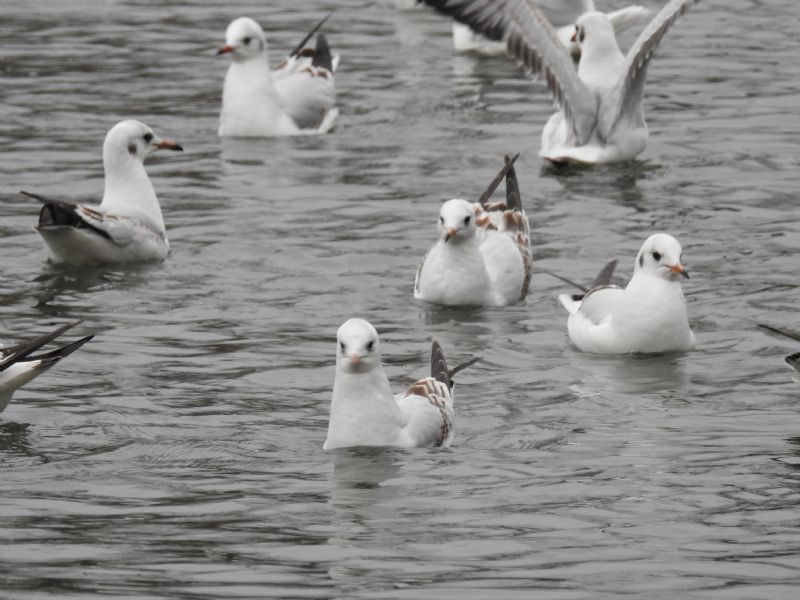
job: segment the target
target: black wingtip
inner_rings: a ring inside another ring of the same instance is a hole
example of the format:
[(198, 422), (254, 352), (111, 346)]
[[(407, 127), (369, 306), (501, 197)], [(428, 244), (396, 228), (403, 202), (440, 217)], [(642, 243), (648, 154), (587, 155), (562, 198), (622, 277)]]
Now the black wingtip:
[(799, 332), (785, 328), (781, 328), (759, 323), (757, 326), (767, 331), (793, 339), (800, 342), (800, 332)]
[(298, 56), (305, 46), (305, 45), (322, 26), (330, 17), (334, 11), (332, 10), (320, 20), (306, 35), (303, 39), (290, 53), (290, 57)]
[(324, 33), (319, 33), (317, 37), (317, 43), (312, 62), (313, 66), (327, 69), (329, 72), (333, 73), (333, 61), (331, 51)]
[(30, 341), (22, 343), (6, 349), (6, 353), (0, 361), (0, 371), (15, 363), (25, 359), (42, 347), (68, 330), (82, 322), (81, 320), (63, 325), (52, 331)]
[(43, 365), (51, 366), (57, 362), (75, 351), (96, 336), (92, 334), (79, 339), (73, 342), (48, 353), (30, 357), (30, 360), (41, 360)]
[(496, 189), (506, 176), (509, 171), (513, 170), (514, 164), (521, 154), (518, 153), (506, 161), (505, 162), (504, 166), (495, 177), (480, 197), (479, 196), (478, 203), (484, 207)]

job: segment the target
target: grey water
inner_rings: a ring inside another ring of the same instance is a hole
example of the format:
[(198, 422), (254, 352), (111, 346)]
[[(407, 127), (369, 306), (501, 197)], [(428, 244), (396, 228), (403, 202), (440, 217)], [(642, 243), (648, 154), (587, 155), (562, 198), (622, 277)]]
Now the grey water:
[[(391, 2), (340, 1), (207, 2), (3, 0), (0, 17), (0, 335), (7, 344), (81, 318), (74, 336), (96, 333), (94, 341), (18, 392), (0, 419), (0, 598), (18, 600), (50, 598), (521, 598), (780, 599), (796, 597), (800, 584), (800, 389), (782, 359), (798, 345), (757, 330), (757, 322), (798, 326), (799, 287), (800, 9), (795, 1), (711, 0), (699, 3), (672, 28), (649, 69), (645, 106), (652, 138), (640, 160), (621, 165), (552, 172), (537, 159), (541, 127), (554, 108), (543, 86), (528, 79), (510, 60), (453, 55), (447, 20), (425, 10), (398, 13)], [(52, 265), (34, 229), (38, 208), (19, 189), (74, 201), (98, 202), (102, 191), (101, 147), (106, 131), (122, 118), (138, 118), (184, 146), (185, 153), (158, 153), (147, 165), (167, 222), (173, 252), (164, 263), (130, 268), (61, 268)], [(425, 375), (432, 336), (455, 362), (479, 353), (485, 360), (457, 376), (455, 444), (447, 450), (323, 450), (334, 369), (336, 328), (351, 315), (372, 320), (381, 334), (385, 367), (397, 390)], [(458, 310), (431, 307), (411, 299), (415, 268), (435, 237), (438, 205), (450, 197), (477, 198), (509, 153), (521, 152), (517, 173), (532, 230), (536, 272), (527, 302), (504, 309)], [(249, 14), (266, 27), (274, 63), (327, 11), (336, 8), (325, 29), (342, 62), (337, 78), (340, 117), (334, 133), (321, 137), (221, 142), (215, 133), (226, 60), (214, 55), (230, 19)], [(699, 348), (685, 355), (606, 357), (581, 354), (570, 345), (558, 294), (570, 289), (545, 270), (585, 283), (612, 257), (623, 281), (643, 240), (654, 231), (669, 231), (681, 241), (691, 279), (683, 284)]]

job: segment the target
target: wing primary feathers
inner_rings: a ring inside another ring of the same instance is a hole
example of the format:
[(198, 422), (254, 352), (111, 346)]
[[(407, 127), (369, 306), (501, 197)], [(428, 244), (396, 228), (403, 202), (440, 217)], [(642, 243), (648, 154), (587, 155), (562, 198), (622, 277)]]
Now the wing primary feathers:
[(455, 374), (464, 369), (470, 366), (483, 359), (483, 356), (476, 356), (469, 360), (456, 366), (448, 371), (449, 382), (449, 386), (452, 388), (454, 384), (453, 378)]
[(445, 357), (442, 349), (437, 340), (433, 339), (432, 341), (431, 358), (431, 377), (436, 380), (450, 387), (450, 382), (449, 373)]
[(294, 48), (290, 54), (290, 57), (297, 56), (302, 51), (306, 44), (328, 19), (333, 13), (331, 10), (327, 15), (322, 18), (306, 35), (300, 43)]
[(603, 286), (607, 286), (611, 284), (611, 280), (617, 264), (617, 260), (613, 259), (606, 264), (588, 288), (591, 289)]
[(22, 343), (12, 347), (4, 349), (4, 354), (0, 360), (0, 371), (17, 362), (26, 358), (43, 346), (59, 336), (69, 329), (81, 323), (83, 321), (77, 321), (62, 326), (49, 333), (43, 335), (30, 341)]
[[(505, 178), (506, 184), (506, 205), (508, 209), (520, 212), (523, 212), (521, 197), (515, 170), (512, 166), (507, 173)], [(507, 165), (512, 160), (507, 154), (504, 158)], [(514, 160), (520, 155), (517, 153)]]
[(333, 60), (327, 40), (323, 33), (319, 33), (317, 37), (317, 43), (315, 52), (311, 62), (313, 66), (324, 68), (333, 74)]
[(785, 328), (781, 328), (759, 323), (758, 326), (763, 329), (795, 340), (800, 342), (800, 332)]
[(516, 153), (511, 159), (507, 160), (504, 166), (491, 182), (487, 188), (479, 198), (478, 202), (481, 206), (485, 207), (488, 201), (494, 192), (505, 177), (507, 173), (513, 169), (514, 164), (520, 155), (520, 153)]
[(545, 270), (540, 269), (539, 272), (547, 274), (555, 278), (560, 280), (565, 283), (580, 290), (585, 293), (589, 292), (589, 288), (575, 282), (551, 271)]
[(56, 362), (72, 353), (90, 340), (93, 339), (94, 335), (88, 335), (73, 342), (55, 350), (47, 353), (28, 357), (28, 360), (41, 360), (44, 366), (50, 366)]
[(77, 205), (63, 201), (47, 199), (42, 196), (22, 190), (20, 193), (43, 203), (39, 216), (38, 227), (59, 226), (67, 226), (77, 228), (82, 228), (91, 229), (99, 235), (110, 240), (112, 239), (109, 233), (85, 221), (77, 212)]

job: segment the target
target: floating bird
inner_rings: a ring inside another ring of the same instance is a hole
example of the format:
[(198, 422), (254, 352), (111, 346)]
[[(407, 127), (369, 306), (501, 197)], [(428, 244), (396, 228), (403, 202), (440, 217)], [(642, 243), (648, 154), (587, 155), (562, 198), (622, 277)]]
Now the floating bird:
[(305, 48), (305, 44), (331, 15), (327, 15), (274, 71), (270, 70), (266, 38), (261, 26), (251, 18), (241, 17), (231, 22), (226, 31), (226, 43), (218, 50), (218, 54), (229, 54), (232, 60), (225, 79), (220, 120), (219, 136), (235, 137), (265, 137), (327, 132), (331, 129), (338, 113), (334, 80), (334, 75), (339, 59), (332, 55), (326, 37), (321, 32), (317, 36), (316, 49)]
[(619, 49), (611, 22), (605, 14), (596, 11), (583, 14), (577, 21), (573, 36), (581, 51), (577, 72), (568, 53), (563, 47), (554, 28), (534, 3), (527, 0), (423, 0), (428, 4), (496, 41), (503, 41), (509, 54), (530, 72), (544, 78), (560, 110), (549, 119), (543, 130), (539, 156), (557, 165), (573, 163), (589, 164), (625, 161), (638, 156), (647, 146), (648, 134), (642, 102), (647, 68), (656, 48), (672, 25), (696, 0), (670, 0), (654, 17), (639, 36), (625, 57)]
[[(576, 23), (582, 14), (596, 10), (594, 0), (537, 0), (536, 4), (556, 31), (558, 40), (570, 53), (576, 62), (580, 57), (580, 47), (573, 38)], [(473, 52), (487, 56), (501, 56), (508, 53), (504, 41), (492, 41), (485, 36), (474, 31), (468, 26), (454, 20), (452, 25), (454, 49), (459, 52)], [(632, 5), (605, 14), (614, 27), (615, 34), (619, 34), (631, 26), (641, 22), (650, 15), (650, 10), (639, 5)]]
[[(449, 200), (441, 206), (438, 224), (440, 238), (425, 256), (417, 271), (414, 297), (441, 305), (492, 305), (501, 306), (521, 302), (527, 295), (532, 273), (532, 255), (529, 238), (529, 223), (522, 206), (516, 175), (513, 166), (519, 154), (512, 158), (505, 156), (506, 164), (477, 202), (471, 203), (461, 199)], [(504, 177), (506, 181), (506, 201), (491, 203), (489, 198)]]
[(105, 177), (103, 198), (99, 207), (48, 199), (25, 191), (21, 193), (43, 203), (36, 229), (50, 248), (52, 262), (73, 265), (95, 265), (163, 260), (169, 252), (169, 244), (159, 202), (143, 164), (144, 159), (158, 149), (181, 151), (182, 147), (173, 141), (160, 139), (146, 124), (133, 120), (126, 120), (115, 125), (107, 134), (103, 147), (103, 161)]
[(90, 335), (50, 352), (34, 355), (36, 351), (79, 323), (80, 321), (56, 328), (53, 332), (15, 346), (0, 349), (0, 413), (6, 408), (16, 390), (50, 368), (60, 360), (73, 352), (95, 336)]
[[(789, 338), (800, 342), (800, 332), (785, 328), (776, 327), (764, 324), (759, 324), (760, 327), (766, 330)], [(800, 352), (795, 352), (785, 357), (785, 362), (800, 375)]]
[(559, 299), (569, 313), (568, 328), (570, 339), (581, 351), (607, 354), (628, 353), (653, 353), (692, 350), (695, 346), (695, 336), (689, 326), (685, 302), (679, 279), (689, 277), (681, 262), (682, 248), (675, 238), (662, 232), (651, 236), (645, 241), (636, 258), (633, 277), (624, 289), (607, 283), (607, 278), (596, 281), (597, 285), (582, 295), (560, 295)]
[(432, 342), (430, 376), (415, 382), (403, 394), (393, 395), (381, 362), (380, 343), (377, 331), (367, 320), (353, 318), (347, 321), (339, 328), (337, 335), (337, 363), (327, 440), (324, 445), (325, 450), (357, 446), (448, 447), (453, 439), (454, 418), (453, 397), (453, 375), (480, 359), (478, 357), (449, 370), (442, 349), (436, 341)]

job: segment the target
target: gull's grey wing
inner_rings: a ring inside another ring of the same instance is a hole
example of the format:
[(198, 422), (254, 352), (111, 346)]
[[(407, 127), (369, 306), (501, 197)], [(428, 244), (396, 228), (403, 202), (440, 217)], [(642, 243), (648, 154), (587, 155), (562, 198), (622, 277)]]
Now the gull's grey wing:
[(680, 16), (699, 0), (670, 0), (656, 15), (638, 37), (626, 56), (621, 78), (614, 89), (612, 97), (614, 101), (608, 103), (609, 109), (602, 112), (598, 117), (597, 127), (602, 139), (608, 138), (617, 123), (631, 115), (640, 107), (649, 62), (666, 33)]
[(423, 0), (426, 4), (468, 26), (492, 40), (505, 42), (508, 52), (529, 73), (541, 76), (545, 81), (558, 106), (563, 110), (571, 127), (575, 145), (583, 145), (588, 142), (595, 128), (597, 117), (597, 99), (579, 79), (571, 57), (568, 52), (559, 41), (555, 30), (547, 18), (531, 0)]
[(330, 17), (334, 13), (331, 11), (326, 15), (307, 33), (299, 44), (293, 49), (289, 55), (290, 57), (295, 56), (299, 56), (305, 47), (305, 45), (322, 26)]
[(489, 200), (496, 189), (510, 171), (512, 171), (514, 164), (521, 154), (519, 152), (510, 158), (506, 156), (504, 166), (490, 183), (477, 201), (481, 206), (485, 208)]
[[(0, 371), (17, 362), (27, 359), (32, 360), (28, 357), (40, 348), (55, 339), (69, 329), (81, 323), (81, 321), (77, 321), (59, 327), (53, 331), (37, 338), (11, 347), (3, 348), (0, 352)], [(40, 356), (39, 359), (45, 356)]]
[(622, 288), (615, 286), (603, 286), (591, 290), (584, 296), (579, 309), (580, 313), (596, 325), (600, 324), (603, 320), (611, 315), (618, 302), (620, 297), (625, 292)]

